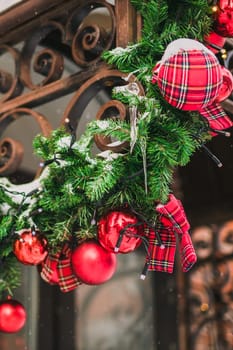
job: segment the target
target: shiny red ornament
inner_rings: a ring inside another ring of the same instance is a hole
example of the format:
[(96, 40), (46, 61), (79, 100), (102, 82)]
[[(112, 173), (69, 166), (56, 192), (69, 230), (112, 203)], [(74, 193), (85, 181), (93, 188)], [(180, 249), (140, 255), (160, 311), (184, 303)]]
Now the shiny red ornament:
[(233, 37), (233, 1), (231, 0), (219, 0), (217, 6), (217, 10), (214, 15), (214, 19), (215, 19), (213, 27), (215, 32), (220, 35), (224, 37)]
[(106, 249), (113, 252), (128, 253), (136, 249), (140, 245), (142, 241), (141, 236), (144, 235), (144, 225), (140, 224), (138, 218), (134, 215), (125, 212), (117, 211), (112, 211), (100, 219), (98, 226), (98, 239), (101, 245)]
[(213, 52), (215, 54), (219, 53), (223, 48), (225, 44), (226, 40), (227, 39), (223, 37), (216, 33), (216, 32), (213, 31), (204, 37), (205, 43), (207, 48)]
[(25, 324), (26, 320), (26, 312), (24, 306), (19, 302), (13, 299), (9, 299), (0, 302), (0, 331), (2, 332), (9, 333), (13, 333), (17, 332), (21, 330)]
[(20, 238), (16, 239), (13, 245), (13, 251), (18, 260), (22, 263), (28, 265), (36, 265), (40, 264), (44, 260), (48, 253), (47, 248), (47, 241), (45, 237), (38, 231), (25, 230), (20, 233)]
[(117, 262), (116, 255), (108, 251), (101, 246), (95, 239), (85, 241), (76, 247), (72, 253), (71, 259), (73, 271), (74, 273), (83, 283), (91, 285), (96, 285), (101, 284), (107, 281), (112, 277), (116, 270)]

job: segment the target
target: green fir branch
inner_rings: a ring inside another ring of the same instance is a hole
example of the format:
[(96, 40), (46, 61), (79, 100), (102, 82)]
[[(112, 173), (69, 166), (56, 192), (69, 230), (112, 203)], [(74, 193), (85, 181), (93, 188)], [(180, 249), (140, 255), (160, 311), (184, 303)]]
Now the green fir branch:
[(104, 160), (100, 162), (100, 165), (97, 170), (86, 184), (86, 190), (85, 192), (88, 198), (92, 201), (99, 201), (107, 192), (111, 191), (114, 186), (123, 175), (125, 170), (125, 159), (121, 156), (116, 159)]
[[(125, 104), (128, 117), (122, 122), (117, 116), (103, 120), (92, 121), (79, 139), (75, 141), (75, 134), (69, 135), (64, 127), (54, 130), (48, 138), (40, 134), (35, 138), (33, 144), (35, 154), (43, 159), (45, 168), (39, 181), (40, 191), (29, 197), (24, 193), (15, 193), (9, 184), (3, 180), (0, 189), (0, 293), (11, 290), (18, 286), (20, 277), (16, 259), (12, 253), (13, 233), (18, 230), (30, 227), (32, 223), (47, 237), (49, 252), (55, 252), (67, 241), (75, 242), (97, 236), (98, 221), (108, 210), (127, 209), (137, 213), (147, 221), (152, 223), (156, 221), (155, 202), (166, 203), (172, 185), (174, 169), (187, 164), (195, 151), (211, 138), (207, 130), (205, 122), (198, 113), (182, 111), (173, 107), (166, 102), (160, 92), (158, 86), (151, 83), (152, 69), (161, 58), (167, 45), (172, 41), (179, 38), (193, 38), (202, 42), (211, 29), (212, 19), (208, 2), (204, 0), (131, 0), (132, 4), (141, 15), (143, 26), (141, 39), (136, 43), (131, 43), (125, 48), (120, 47), (104, 52), (102, 56), (107, 63), (126, 73), (133, 74), (144, 89), (144, 95), (140, 96), (131, 91), (128, 79), (123, 80), (120, 87), (113, 88), (112, 97)], [(93, 154), (93, 146), (97, 134), (130, 145), (119, 153), (110, 150)], [(16, 201), (16, 197), (22, 199)]]
[(0, 299), (2, 299), (8, 295), (13, 295), (13, 290), (20, 286), (21, 282), (21, 274), (20, 267), (17, 260), (16, 260), (15, 256), (11, 255), (6, 258), (1, 258), (0, 261)]

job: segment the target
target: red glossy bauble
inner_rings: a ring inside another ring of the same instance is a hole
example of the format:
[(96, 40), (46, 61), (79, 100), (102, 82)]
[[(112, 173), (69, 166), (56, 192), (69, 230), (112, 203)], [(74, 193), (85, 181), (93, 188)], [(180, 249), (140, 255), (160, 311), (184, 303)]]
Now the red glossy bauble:
[(22, 304), (17, 301), (13, 299), (8, 299), (10, 300), (1, 301), (0, 304), (0, 331), (7, 333), (13, 333), (17, 332), (21, 330), (25, 324), (26, 320), (26, 312)]
[(117, 262), (116, 255), (104, 249), (95, 239), (85, 241), (76, 247), (72, 253), (71, 261), (74, 274), (85, 284), (96, 285), (101, 284), (107, 281), (112, 277), (116, 270)]
[(233, 37), (233, 5), (232, 1), (230, 2), (227, 0), (219, 0), (218, 3), (218, 10), (215, 14), (214, 29), (216, 33), (224, 37)]
[(216, 32), (213, 31), (204, 37), (206, 45), (206, 47), (210, 50), (215, 54), (219, 53), (222, 48), (224, 47), (226, 40), (227, 39), (223, 37), (216, 33)]
[[(144, 233), (144, 227), (141, 223), (141, 226), (138, 219), (135, 215), (119, 211), (112, 211), (100, 219), (98, 226), (98, 239), (101, 245), (107, 250), (122, 253), (127, 253), (132, 251), (136, 249), (142, 242), (141, 237)], [(118, 240), (121, 234), (122, 238), (119, 244)]]
[(35, 232), (30, 231), (32, 230), (25, 230), (20, 233), (20, 235), (19, 239), (16, 239), (13, 245), (13, 251), (15, 255), (20, 262), (24, 264), (32, 265), (36, 265), (40, 264), (44, 260), (48, 253), (47, 248), (47, 241), (45, 237), (37, 231)]

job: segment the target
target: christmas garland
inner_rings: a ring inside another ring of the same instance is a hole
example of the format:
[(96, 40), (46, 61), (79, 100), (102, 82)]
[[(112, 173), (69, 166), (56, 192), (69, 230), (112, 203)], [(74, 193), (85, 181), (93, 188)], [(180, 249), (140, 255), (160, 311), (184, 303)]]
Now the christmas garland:
[[(145, 245), (145, 265), (141, 278), (145, 277), (147, 269), (172, 273), (176, 243), (175, 232), (179, 238), (183, 270), (188, 271), (197, 259), (188, 233), (189, 225), (180, 201), (173, 196), (171, 188), (174, 170), (178, 167), (187, 165), (195, 151), (202, 147), (211, 155), (205, 144), (213, 135), (213, 130), (209, 128), (209, 123), (196, 110), (189, 112), (176, 108), (166, 101), (158, 86), (152, 83), (152, 72), (164, 53), (168, 44), (179, 38), (195, 39), (203, 43), (212, 29), (213, 17), (210, 6), (206, 0), (158, 1), (153, 0), (143, 1), (132, 0), (131, 2), (140, 13), (143, 20), (142, 38), (138, 43), (130, 44), (125, 48), (116, 48), (103, 54), (103, 60), (125, 73), (133, 74), (144, 88), (145, 94), (141, 97), (131, 84), (126, 81), (125, 87), (113, 89), (113, 97), (128, 106), (129, 121), (120, 121), (116, 119), (99, 120), (90, 122), (81, 138), (77, 140), (71, 123), (67, 119), (67, 127), (60, 128), (52, 132), (49, 138), (39, 135), (34, 140), (33, 144), (35, 152), (43, 161), (41, 175), (29, 185), (14, 185), (3, 177), (0, 182), (0, 295), (12, 294), (12, 290), (20, 283), (18, 261), (27, 264), (40, 266), (42, 278), (49, 283), (58, 284), (63, 292), (72, 290), (82, 283), (91, 284), (99, 284), (105, 282), (113, 275), (116, 265), (116, 253), (129, 253), (141, 244)], [(126, 146), (121, 152), (107, 151), (93, 155), (92, 148), (96, 135), (110, 136)], [(164, 258), (169, 251), (169, 259)], [(212, 156), (218, 165), (218, 160)]]

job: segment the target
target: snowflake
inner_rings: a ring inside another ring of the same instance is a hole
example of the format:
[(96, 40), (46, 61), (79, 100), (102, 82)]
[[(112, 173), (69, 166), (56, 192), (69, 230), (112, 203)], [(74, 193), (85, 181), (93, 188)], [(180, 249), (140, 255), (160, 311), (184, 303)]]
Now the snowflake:
[(107, 164), (104, 168), (104, 170), (108, 171), (112, 171), (113, 167), (111, 164)]
[(98, 120), (96, 123), (98, 127), (102, 130), (105, 130), (109, 128), (109, 121), (105, 120)]
[(69, 184), (65, 184), (64, 188), (65, 186), (65, 189), (69, 192), (67, 193), (73, 194), (74, 192), (73, 191), (73, 187), (71, 183), (67, 183)]
[(58, 140), (57, 145), (57, 147), (61, 149), (65, 148), (69, 148), (70, 146), (71, 141), (71, 137), (69, 136), (65, 136), (67, 137), (64, 137)]

